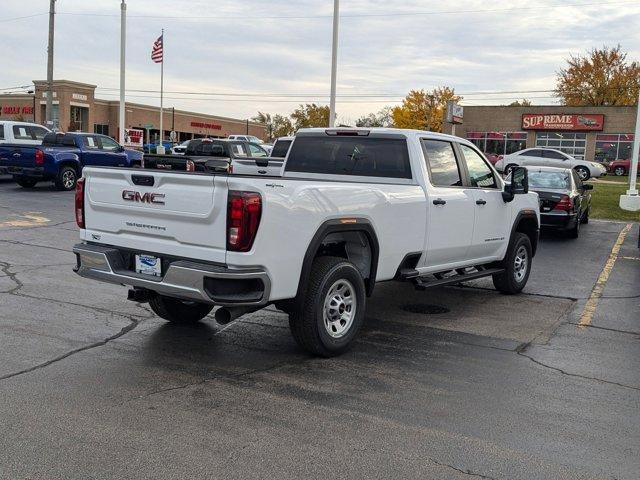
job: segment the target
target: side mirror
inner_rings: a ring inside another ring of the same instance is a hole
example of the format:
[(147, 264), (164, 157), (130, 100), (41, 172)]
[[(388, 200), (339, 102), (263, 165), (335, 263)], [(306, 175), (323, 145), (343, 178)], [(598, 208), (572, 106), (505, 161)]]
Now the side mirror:
[(591, 184), (583, 184), (583, 186), (582, 186), (584, 190), (593, 190), (593, 185)]
[(510, 173), (511, 182), (505, 185), (502, 195), (505, 202), (511, 202), (516, 194), (525, 194), (529, 192), (528, 172), (526, 168), (522, 167), (513, 167)]
[(121, 145), (115, 150), (120, 153), (121, 153), (125, 151), (125, 147)]

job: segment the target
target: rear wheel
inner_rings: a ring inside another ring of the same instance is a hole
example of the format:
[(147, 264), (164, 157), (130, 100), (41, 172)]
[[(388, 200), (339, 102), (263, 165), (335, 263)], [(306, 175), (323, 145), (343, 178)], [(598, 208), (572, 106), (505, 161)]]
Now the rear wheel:
[(296, 342), (304, 349), (313, 354), (326, 357), (337, 355), (347, 350), (353, 342), (364, 321), (366, 298), (364, 282), (359, 270), (351, 263), (340, 257), (319, 257), (314, 262), (309, 280), (301, 299), (301, 308), (296, 308), (290, 312), (289, 321), (292, 334)]
[(14, 177), (15, 180), (18, 185), (24, 188), (33, 188), (37, 184), (37, 180), (35, 179), (24, 177)]
[(591, 175), (589, 169), (583, 166), (579, 166), (575, 168), (575, 170), (579, 177), (582, 181), (585, 181), (589, 179)]
[(626, 174), (626, 170), (624, 167), (620, 166), (616, 167), (615, 166), (614, 173), (617, 176), (622, 176)]
[(582, 222), (582, 221), (579, 217), (578, 219), (577, 217), (575, 226), (571, 228), (571, 229), (567, 231), (567, 234), (569, 238), (575, 239), (579, 237), (580, 226)]
[(192, 324), (198, 322), (209, 314), (214, 306), (197, 302), (187, 301), (161, 295), (157, 294), (152, 296), (149, 301), (150, 308), (160, 317), (173, 323), (180, 324)]
[(504, 273), (493, 275), (493, 282), (496, 289), (505, 294), (513, 294), (518, 293), (523, 289), (527, 282), (530, 272), (531, 267), (532, 249), (530, 240), (528, 236), (520, 232), (516, 232), (510, 244), (506, 255), (501, 265), (505, 270)]
[(74, 190), (76, 186), (78, 176), (76, 171), (74, 167), (68, 166), (61, 167), (55, 180), (55, 185), (57, 189), (63, 191), (67, 191)]

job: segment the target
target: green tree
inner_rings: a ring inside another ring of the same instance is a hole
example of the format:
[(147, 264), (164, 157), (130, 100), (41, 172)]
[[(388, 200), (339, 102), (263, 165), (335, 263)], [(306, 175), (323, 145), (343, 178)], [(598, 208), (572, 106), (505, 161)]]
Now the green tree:
[(312, 104), (300, 105), (299, 108), (295, 109), (290, 116), (293, 121), (295, 132), (301, 128), (318, 127), (328, 127), (329, 123), (329, 106), (321, 106), (314, 103)]
[(265, 125), (266, 129), (267, 136), (269, 141), (273, 141), (274, 137), (274, 129), (272, 116), (268, 113), (258, 112), (258, 114), (252, 118), (252, 121), (263, 124)]
[(356, 122), (356, 127), (365, 127), (369, 128), (374, 127), (389, 127), (393, 126), (393, 120), (391, 111), (391, 107), (386, 107), (375, 113), (371, 113), (368, 115), (359, 118)]
[(455, 94), (454, 89), (447, 87), (434, 88), (429, 94), (423, 90), (412, 90), (405, 98), (400, 106), (393, 107), (391, 111), (393, 121), (393, 125), (397, 128), (408, 128), (413, 129), (428, 130), (441, 133), (446, 112), (446, 106), (448, 101), (459, 101), (463, 98)]
[(523, 100), (518, 100), (511, 102), (508, 106), (516, 107), (525, 106), (531, 106), (532, 104), (530, 100), (526, 99), (521, 99)]
[(610, 48), (605, 46), (601, 49), (593, 49), (585, 56), (571, 56), (566, 61), (568, 66), (560, 70), (557, 74), (556, 94), (562, 99), (564, 104), (570, 106), (597, 106), (620, 105), (635, 105), (637, 101), (640, 87), (640, 65), (636, 62), (627, 63), (627, 54), (621, 51), (620, 44), (616, 47)]
[(285, 136), (291, 136), (294, 132), (294, 128), (292, 123), (290, 119), (282, 115), (277, 114), (272, 117), (273, 134), (273, 138), (277, 138)]

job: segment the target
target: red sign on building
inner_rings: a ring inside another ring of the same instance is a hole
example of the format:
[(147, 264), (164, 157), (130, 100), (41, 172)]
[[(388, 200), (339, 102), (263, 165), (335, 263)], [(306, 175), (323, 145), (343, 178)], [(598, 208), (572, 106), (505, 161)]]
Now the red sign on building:
[(190, 124), (192, 127), (208, 129), (217, 130), (221, 130), (223, 126), (216, 124), (208, 123), (192, 121)]
[(604, 115), (600, 114), (522, 114), (522, 130), (558, 130), (581, 131), (602, 131), (604, 124)]

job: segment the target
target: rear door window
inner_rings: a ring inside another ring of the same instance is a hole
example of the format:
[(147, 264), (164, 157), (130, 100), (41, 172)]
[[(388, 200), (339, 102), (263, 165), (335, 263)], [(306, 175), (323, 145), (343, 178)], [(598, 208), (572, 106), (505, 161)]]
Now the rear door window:
[(406, 139), (366, 137), (362, 136), (334, 137), (327, 136), (317, 137), (299, 136), (296, 140), (290, 150), (285, 170), (291, 172), (298, 172), (322, 174), (412, 179), (412, 176)]
[(241, 143), (232, 143), (231, 146), (232, 151), (234, 155), (234, 156), (241, 157), (246, 157), (247, 153), (244, 147)]
[(293, 140), (277, 140), (271, 153), (271, 157), (282, 158), (286, 157), (286, 155)]
[(529, 150), (524, 152), (520, 154), (520, 156), (539, 157), (543, 157), (544, 155), (544, 150), (535, 149), (533, 150)]
[(554, 151), (550, 150), (545, 150), (547, 151), (543, 151), (544, 155), (544, 158), (549, 158), (554, 159), (565, 160), (568, 158), (559, 152)]
[(31, 134), (30, 127), (22, 125), (14, 125), (12, 131), (13, 129), (13, 135), (15, 140), (34, 140)]
[(90, 149), (99, 149), (99, 144), (96, 137), (92, 136), (84, 136), (83, 139), (83, 144), (85, 148)]
[(474, 150), (468, 146), (463, 144), (459, 144), (461, 150), (464, 156), (469, 175), (469, 180), (472, 187), (485, 188), (497, 188), (498, 186), (494, 174), (483, 158)]
[(4, 134), (4, 125), (0, 125), (0, 140), (4, 140), (5, 139)]
[(422, 143), (424, 148), (428, 168), (432, 185), (443, 187), (449, 187), (462, 186), (462, 179), (460, 171), (455, 155), (452, 143), (447, 141), (433, 140), (422, 139)]

